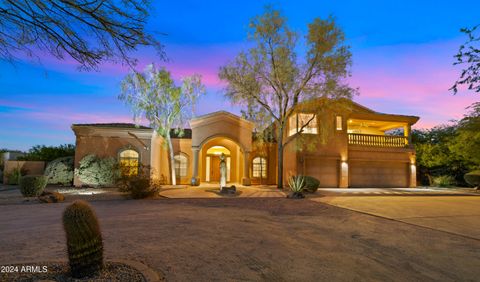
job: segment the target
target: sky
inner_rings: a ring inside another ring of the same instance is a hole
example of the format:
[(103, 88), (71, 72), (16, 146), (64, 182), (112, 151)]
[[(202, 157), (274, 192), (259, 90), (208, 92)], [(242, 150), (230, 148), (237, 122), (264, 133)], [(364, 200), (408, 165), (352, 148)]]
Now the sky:
[[(463, 27), (471, 27), (480, 23), (479, 11), (480, 1), (462, 1), (462, 5), (452, 1), (321, 1), (317, 0), (275, 1), (154, 1), (147, 30), (161, 34), (157, 37), (165, 47), (168, 62), (162, 62), (152, 50), (143, 49), (134, 54), (140, 59), (139, 68), (153, 62), (170, 70), (176, 79), (195, 73), (201, 74), (208, 93), (196, 107), (198, 115), (220, 110), (237, 113), (241, 110), (223, 97), (224, 82), (218, 80), (218, 69), (248, 47), (247, 36), (249, 22), (251, 18), (262, 13), (265, 5), (270, 4), (282, 11), (292, 29), (300, 33), (305, 33), (308, 25), (316, 17), (324, 18), (332, 14), (345, 33), (347, 43), (351, 48), (353, 63), (349, 85), (359, 89), (359, 94), (353, 100), (378, 112), (420, 116), (420, 120), (414, 128), (429, 128), (461, 118), (470, 104), (480, 100), (480, 95), (463, 89), (455, 96), (449, 89), (459, 75), (461, 68), (453, 65), (455, 53), (467, 37), (458, 31)], [(98, 72), (79, 72), (76, 63), (69, 58), (61, 62), (45, 55), (40, 63), (27, 60), (13, 64), (0, 60), (0, 148), (27, 150), (34, 145), (56, 145), (75, 142), (75, 137), (70, 127), (74, 123), (133, 122), (129, 108), (117, 99), (120, 89), (120, 81), (128, 72), (119, 65), (106, 64), (101, 66)]]

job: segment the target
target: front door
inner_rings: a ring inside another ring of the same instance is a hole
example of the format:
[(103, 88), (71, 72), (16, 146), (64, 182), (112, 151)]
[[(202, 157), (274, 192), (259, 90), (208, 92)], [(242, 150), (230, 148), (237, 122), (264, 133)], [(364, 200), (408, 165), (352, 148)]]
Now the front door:
[(219, 182), (220, 180), (220, 157), (218, 156), (211, 156), (210, 171), (210, 182)]

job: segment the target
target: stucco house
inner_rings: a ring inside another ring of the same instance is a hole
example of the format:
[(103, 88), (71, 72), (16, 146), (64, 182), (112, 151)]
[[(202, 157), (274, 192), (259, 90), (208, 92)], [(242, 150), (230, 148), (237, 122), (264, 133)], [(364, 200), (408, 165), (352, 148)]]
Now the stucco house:
[[(284, 180), (290, 175), (301, 174), (319, 178), (321, 187), (416, 187), (415, 151), (411, 142), (411, 126), (418, 121), (419, 117), (380, 113), (353, 102), (348, 112), (331, 112), (325, 117), (317, 116), (304, 128), (302, 133), (298, 133), (299, 128), (314, 115), (310, 112), (297, 110), (290, 118), (285, 135), (285, 140), (303, 137), (315, 138), (322, 129), (328, 132), (326, 141), (314, 143), (309, 150), (298, 150), (296, 141), (287, 143), (284, 153)], [(198, 185), (202, 183), (214, 183), (219, 181), (219, 156), (225, 153), (227, 165), (227, 182), (246, 185), (267, 184), (272, 185), (277, 183), (277, 148), (275, 140), (270, 140), (257, 147), (254, 131), (254, 123), (228, 112), (219, 111), (194, 118), (190, 122), (190, 127), (181, 138), (171, 133), (174, 151), (177, 183)], [(131, 124), (110, 123), (108, 124), (75, 124), (71, 126), (76, 136), (75, 166), (78, 167), (79, 161), (88, 154), (95, 154), (100, 157), (115, 156), (124, 166), (137, 166), (141, 163), (151, 168), (152, 176), (168, 183), (168, 158), (166, 147), (162, 145), (163, 139), (150, 128)], [(386, 134), (395, 129), (402, 129), (403, 136)], [(82, 186), (81, 181), (75, 177), (74, 186)]]

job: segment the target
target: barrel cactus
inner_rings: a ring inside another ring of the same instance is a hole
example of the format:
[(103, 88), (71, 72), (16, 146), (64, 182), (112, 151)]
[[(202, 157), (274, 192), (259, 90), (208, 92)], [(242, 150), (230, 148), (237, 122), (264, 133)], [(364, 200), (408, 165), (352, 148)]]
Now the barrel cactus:
[(63, 214), (63, 224), (66, 235), (67, 247), (70, 269), (72, 277), (77, 278), (90, 277), (95, 275), (103, 269), (103, 244), (102, 237), (97, 217), (90, 205), (86, 201), (77, 200), (66, 208)]

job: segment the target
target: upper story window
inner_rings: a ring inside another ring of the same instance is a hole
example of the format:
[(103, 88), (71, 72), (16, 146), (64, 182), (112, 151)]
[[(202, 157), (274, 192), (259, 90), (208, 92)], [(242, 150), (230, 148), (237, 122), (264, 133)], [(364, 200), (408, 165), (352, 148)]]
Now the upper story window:
[(121, 151), (119, 155), (119, 162), (121, 169), (123, 175), (132, 176), (132, 175), (136, 175), (138, 174), (139, 164), (139, 153), (136, 151), (131, 149), (128, 149)]
[(174, 156), (175, 165), (174, 166), (175, 170), (175, 174), (177, 178), (181, 177), (185, 177), (187, 176), (188, 160), (187, 156), (185, 154), (181, 153)]
[(289, 136), (293, 135), (298, 132), (303, 128), (303, 129), (302, 133), (311, 134), (318, 134), (317, 121), (315, 114), (309, 113), (299, 113), (291, 116), (289, 120), (289, 130), (288, 134)]
[(336, 116), (336, 130), (339, 131), (343, 130), (343, 121), (342, 116)]
[(252, 174), (253, 178), (266, 178), (267, 176), (267, 162), (266, 158), (260, 157), (255, 157), (252, 162)]

